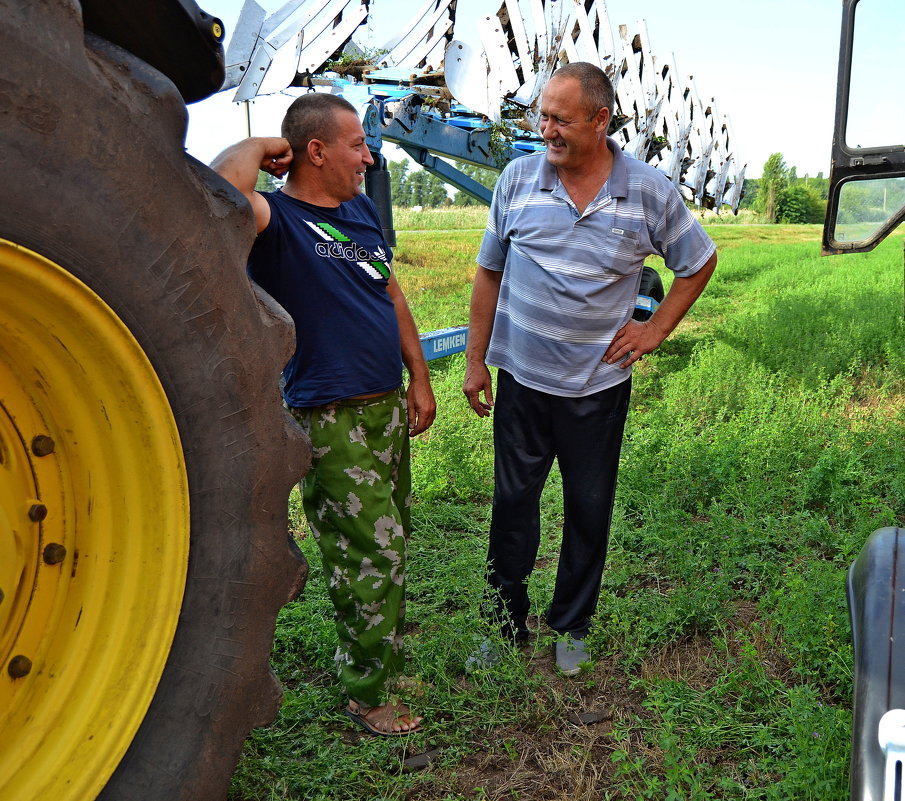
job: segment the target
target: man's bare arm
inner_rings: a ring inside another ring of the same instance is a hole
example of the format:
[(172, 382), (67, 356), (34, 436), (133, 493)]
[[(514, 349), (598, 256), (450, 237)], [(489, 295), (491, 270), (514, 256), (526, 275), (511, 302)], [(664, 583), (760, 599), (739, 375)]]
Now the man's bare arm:
[(674, 279), (672, 286), (656, 312), (645, 322), (630, 320), (618, 331), (603, 358), (609, 364), (617, 364), (621, 367), (628, 367), (642, 356), (655, 350), (669, 335), (676, 327), (703, 291), (714, 271), (717, 263), (717, 255), (715, 251), (700, 270), (688, 277)]
[(401, 288), (394, 275), (390, 276), (388, 287), (388, 293), (394, 304), (400, 331), (402, 358), (409, 373), (409, 384), (406, 394), (408, 406), (409, 428), (410, 437), (427, 430), (434, 421), (436, 413), (436, 403), (430, 381), (429, 369), (423, 353), (417, 328)]
[(270, 222), (270, 207), (264, 198), (254, 190), (260, 169), (279, 178), (286, 174), (294, 156), (287, 140), (280, 137), (257, 137), (244, 140), (228, 148), (218, 155), (211, 163), (212, 168), (241, 192), (250, 202), (255, 216), (256, 230), (259, 234)]
[(493, 406), (493, 391), (490, 373), (484, 362), (493, 327), (503, 273), (479, 266), (476, 273), (471, 297), (468, 344), (466, 352), (466, 372), (463, 387), (463, 392), (473, 410), (480, 417), (488, 416)]

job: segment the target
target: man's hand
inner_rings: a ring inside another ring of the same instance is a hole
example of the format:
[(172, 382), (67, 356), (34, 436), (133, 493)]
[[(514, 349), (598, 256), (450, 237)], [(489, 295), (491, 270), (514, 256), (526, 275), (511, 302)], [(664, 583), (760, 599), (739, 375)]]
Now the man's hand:
[(675, 279), (666, 296), (652, 317), (643, 323), (631, 319), (618, 331), (602, 359), (608, 364), (618, 364), (623, 368), (627, 368), (644, 355), (653, 351), (664, 341), (675, 328), (704, 289), (715, 269), (717, 262), (717, 255), (715, 250), (701, 268), (691, 276)]
[(240, 141), (220, 153), (211, 163), (211, 167), (249, 197), (254, 190), (258, 175), (258, 170), (263, 170), (279, 178), (286, 174), (293, 159), (293, 152), (287, 139), (280, 137), (254, 137)]
[(271, 137), (263, 140), (265, 147), (265, 151), (259, 169), (273, 175), (277, 178), (282, 178), (288, 171), (293, 158), (293, 152), (287, 139), (280, 137)]
[(409, 436), (413, 437), (427, 430), (433, 424), (436, 414), (436, 401), (429, 380), (419, 381), (411, 380), (406, 393), (408, 417)]
[(667, 336), (651, 319), (645, 322), (630, 320), (616, 333), (602, 360), (609, 364), (617, 364), (622, 368), (627, 368), (642, 357), (656, 349)]
[[(474, 411), (479, 417), (485, 417), (490, 415), (493, 405), (493, 392), (491, 375), (486, 365), (482, 363), (468, 362), (463, 387), (463, 393)], [(483, 393), (484, 401), (481, 400), (481, 393)]]

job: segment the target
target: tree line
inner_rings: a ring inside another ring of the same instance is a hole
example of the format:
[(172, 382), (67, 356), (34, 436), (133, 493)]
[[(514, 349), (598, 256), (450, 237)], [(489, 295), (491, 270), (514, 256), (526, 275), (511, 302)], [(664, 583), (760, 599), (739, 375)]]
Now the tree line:
[(750, 208), (762, 216), (767, 223), (795, 224), (806, 223), (822, 223), (825, 215), (829, 183), (821, 171), (814, 179), (808, 176), (798, 177), (796, 168), (787, 166), (781, 153), (770, 154), (764, 165), (760, 179), (745, 179), (744, 195), (739, 208)]
[[(772, 153), (764, 165), (761, 178), (744, 180), (744, 195), (738, 208), (752, 210), (763, 218), (764, 222), (786, 224), (821, 223), (825, 215), (829, 182), (820, 171), (816, 177), (798, 177), (796, 168), (787, 166), (781, 153)], [(388, 161), (388, 166), (393, 204), (405, 208), (417, 207), (430, 208), (479, 205), (479, 201), (462, 191), (453, 190), (438, 177), (423, 169), (412, 169), (410, 161)], [(852, 203), (857, 204), (863, 216), (863, 208), (876, 206), (878, 216), (890, 202), (880, 189), (865, 186), (859, 196), (850, 195)], [(458, 162), (457, 167), (461, 172), (492, 190), (498, 176), (496, 171)], [(283, 185), (262, 171), (256, 190), (271, 191)], [(845, 207), (840, 210), (844, 221)]]
[[(764, 165), (761, 179), (745, 179), (743, 199), (740, 204), (740, 209), (751, 209), (769, 223), (795, 224), (800, 223), (821, 223), (824, 219), (829, 182), (822, 172), (815, 177), (798, 177), (796, 168), (787, 166), (781, 153), (773, 153)], [(402, 207), (422, 206), (428, 207), (481, 205), (478, 201), (461, 190), (450, 195), (450, 190), (440, 179), (425, 170), (411, 170), (408, 162), (389, 162), (393, 203)], [(460, 171), (492, 190), (498, 176), (496, 171), (467, 164), (456, 164)]]
[[(450, 189), (441, 179), (424, 169), (411, 170), (409, 161), (390, 161), (388, 166), (393, 204), (402, 207), (410, 208), (416, 206), (427, 208), (479, 205), (481, 203), (464, 192), (457, 190), (450, 196)], [(494, 186), (499, 173), (492, 170), (465, 163), (456, 163), (456, 169), (490, 189)]]
[[(436, 208), (450, 206), (462, 206), (479, 205), (481, 203), (464, 192), (453, 190), (438, 177), (424, 169), (411, 169), (411, 161), (388, 161), (392, 201), (394, 205), (406, 208), (419, 206), (425, 208)], [(495, 171), (467, 164), (458, 164), (457, 169), (492, 190), (498, 176)], [(285, 183), (262, 171), (260, 171), (255, 190), (268, 192), (278, 190)]]

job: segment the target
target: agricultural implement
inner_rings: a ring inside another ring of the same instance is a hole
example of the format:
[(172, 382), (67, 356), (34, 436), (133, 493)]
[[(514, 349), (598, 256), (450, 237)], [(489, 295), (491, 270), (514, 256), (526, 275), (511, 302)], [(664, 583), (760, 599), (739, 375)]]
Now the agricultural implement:
[[(896, 29), (889, 6), (872, 0), (844, 0), (838, 83), (828, 205), (822, 248), (824, 255), (865, 252), (872, 249), (905, 220), (905, 145), (900, 144), (903, 131), (895, 110), (879, 105), (885, 113), (874, 115), (877, 104), (869, 93), (878, 86), (876, 64), (877, 52), (886, 58), (890, 68), (900, 70), (899, 47), (883, 47), (885, 30)], [(871, 534), (849, 571), (847, 590), (854, 650), (853, 730), (850, 785), (852, 801), (901, 801), (905, 796), (905, 582), (905, 528), (886, 527)], [(857, 144), (864, 132), (855, 127), (870, 119), (867, 147)]]
[[(745, 166), (735, 153), (730, 120), (718, 113), (714, 98), (702, 103), (693, 78), (682, 78), (673, 55), (662, 59), (654, 56), (643, 21), (635, 34), (622, 24), (615, 39), (604, 1), (583, 3), (572, 0), (504, 0), (495, 13), (462, 14), (463, 0), (426, 0), (399, 34), (367, 58), (351, 37), (367, 17), (367, 3), (360, 0), (292, 0), (270, 15), (253, 0), (245, 0), (226, 53), (226, 78), (221, 91), (234, 90), (233, 100), (248, 103), (253, 97), (294, 87), (338, 93), (357, 106), (375, 162), (366, 175), (366, 191), (378, 205), (388, 243), (395, 244), (386, 160), (380, 153), (384, 142), (395, 144), (416, 163), (451, 186), (488, 205), (493, 192), (459, 169), (463, 163), (498, 171), (515, 158), (545, 149), (538, 131), (540, 94), (558, 64), (577, 60), (593, 62), (606, 71), (616, 90), (616, 111), (609, 132), (624, 151), (655, 166), (670, 178), (689, 202), (703, 208), (736, 212), (743, 194)], [(423, 334), (422, 345), (426, 358), (433, 360), (465, 349), (467, 326)], [(634, 316), (646, 320), (663, 300), (663, 287), (657, 272), (646, 266)]]
[[(626, 152), (657, 167), (677, 185), (688, 201), (702, 208), (737, 210), (743, 190), (745, 168), (735, 151), (729, 118), (718, 113), (714, 99), (701, 100), (693, 79), (681, 77), (674, 57), (655, 57), (643, 21), (634, 34), (622, 24), (615, 39), (603, 0), (504, 0), (494, 13), (457, 14), (457, 0), (427, 0), (401, 32), (367, 59), (351, 37), (365, 18), (367, 3), (362, 0), (292, 0), (270, 16), (253, 0), (246, 0), (227, 50), (226, 78), (222, 91), (233, 90), (238, 103), (292, 86), (339, 93), (359, 107), (371, 150), (379, 154), (383, 140), (400, 146), (414, 161), (449, 184), (488, 204), (492, 192), (460, 171), (453, 162), (470, 164), (498, 171), (514, 158), (545, 149), (538, 131), (540, 94), (558, 64), (580, 60), (595, 63), (607, 72), (616, 90), (616, 110), (609, 132)], [(368, 183), (368, 194), (381, 198), (376, 179)], [(373, 168), (375, 176), (383, 166), (378, 162)]]
[[(674, 61), (653, 56), (643, 25), (633, 35), (622, 25), (614, 40), (603, 2), (505, 0), (497, 11), (457, 30), (455, 0), (429, 0), (375, 63), (340, 73), (339, 53), (354, 54), (352, 35), (369, 14), (367, 0), (305, 0), (270, 14), (247, 2), (224, 60), (222, 23), (189, 0), (0, 0), (0, 528), (0, 798), (18, 801), (174, 801), (224, 798), (247, 731), (274, 718), (282, 693), (268, 663), (276, 613), (304, 584), (305, 564), (287, 539), (287, 496), (309, 462), (308, 445), (281, 407), (276, 384), (294, 343), (291, 319), (245, 277), (245, 259), (255, 234), (248, 204), (231, 186), (185, 152), (186, 105), (228, 88), (239, 101), (291, 86), (343, 94), (359, 108), (376, 163), (366, 183), (394, 237), (382, 142), (396, 143), (426, 169), (486, 202), (490, 192), (453, 166), (459, 161), (496, 169), (543, 146), (537, 132), (537, 101), (545, 80), (562, 60), (598, 62), (616, 83), (618, 106), (611, 133), (625, 150), (662, 170), (698, 207), (738, 209), (745, 171), (734, 153), (729, 123), (680, 76)], [(460, 332), (445, 332), (436, 340), (446, 352), (462, 343)]]

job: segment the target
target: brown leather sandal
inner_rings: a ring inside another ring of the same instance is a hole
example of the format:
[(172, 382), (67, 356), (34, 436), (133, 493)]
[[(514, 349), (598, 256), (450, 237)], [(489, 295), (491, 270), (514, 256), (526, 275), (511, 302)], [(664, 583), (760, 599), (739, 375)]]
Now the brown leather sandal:
[[(348, 717), (371, 734), (378, 736), (400, 736), (410, 734), (419, 730), (422, 717), (413, 715), (406, 705), (401, 703), (388, 703), (380, 706), (370, 707), (360, 702), (350, 700), (345, 712)], [(396, 725), (406, 728), (395, 729)]]

